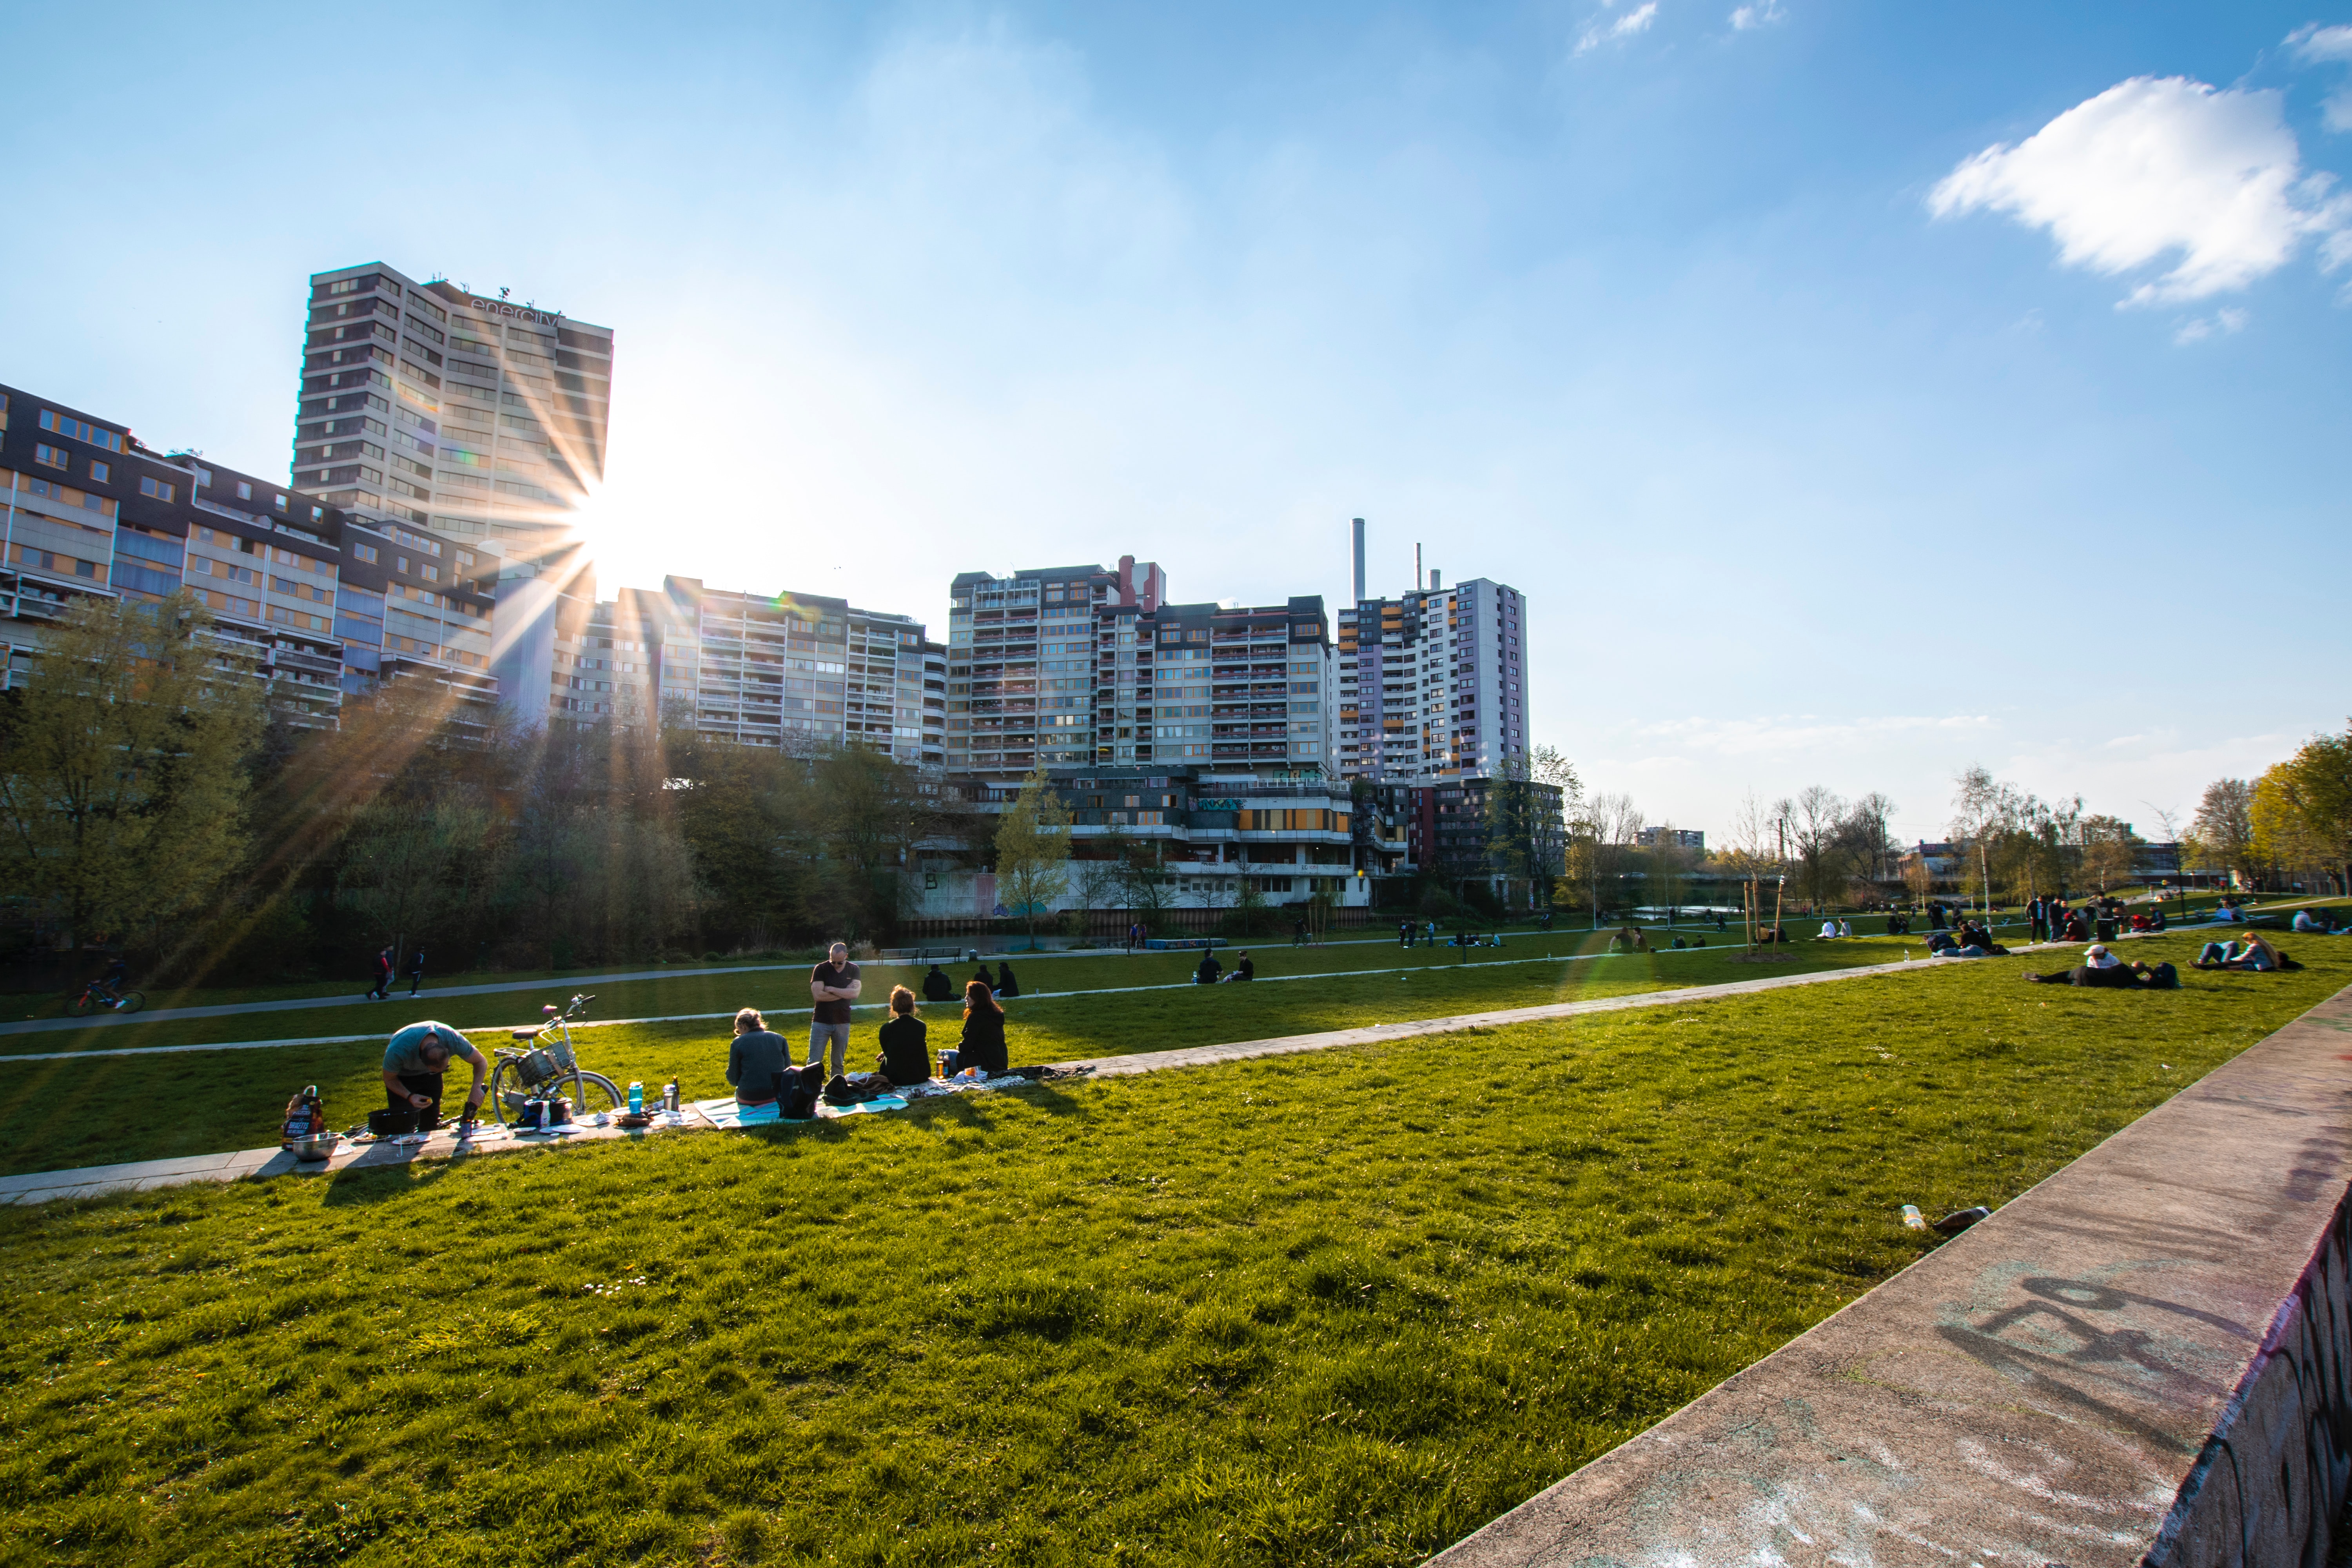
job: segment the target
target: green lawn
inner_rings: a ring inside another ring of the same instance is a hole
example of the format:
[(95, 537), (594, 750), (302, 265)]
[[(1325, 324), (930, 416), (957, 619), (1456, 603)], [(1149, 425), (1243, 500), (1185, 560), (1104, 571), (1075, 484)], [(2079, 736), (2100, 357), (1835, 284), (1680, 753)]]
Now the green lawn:
[[(1811, 1325), (1929, 1246), (1895, 1211), (2004, 1201), (2352, 978), (2352, 942), (2304, 942), (2291, 974), (2189, 974), (2181, 993), (2137, 994), (2021, 985), (2021, 960), (1193, 1071), (1040, 1088), (886, 1116), (316, 1179), (192, 1188), (0, 1215), (3, 1563), (29, 1564), (1047, 1563), (1412, 1563)], [(2185, 957), (2189, 937), (2135, 946)]]
[[(1789, 964), (1735, 963), (1733, 948), (1608, 956), (1603, 941), (1580, 933), (1466, 952), (1375, 944), (1317, 949), (1258, 948), (1260, 982), (1204, 988), (1186, 984), (1198, 955), (1177, 953), (1039, 960), (1016, 965), (1031, 992), (1121, 990), (1092, 994), (1026, 994), (1009, 1003), (1008, 1046), (1016, 1064), (1151, 1051), (1887, 961), (1925, 949), (1898, 940), (1794, 944)], [(381, 1040), (223, 1052), (10, 1062), (7, 1054), (383, 1030), (425, 1016), (463, 1027), (512, 1023), (534, 1015), (538, 996), (528, 993), (110, 1027), (98, 1032), (0, 1037), (0, 1068), (13, 1090), (0, 1110), (0, 1174), (268, 1145), (289, 1097), (310, 1082), (322, 1086), (334, 1123), (348, 1126), (382, 1103)], [(727, 1016), (593, 1028), (575, 1035), (583, 1064), (624, 1083), (679, 1078), (688, 1099), (726, 1094)], [(805, 973), (798, 971), (639, 982), (600, 988), (593, 1017), (728, 1015), (743, 1005), (802, 1010), (776, 1025), (803, 1048), (807, 1032)], [(879, 1009), (856, 1015), (851, 1060), (860, 1070), (873, 1066)], [(961, 1004), (929, 1008), (933, 1051), (955, 1042)], [(876, 969), (867, 994), (881, 1001), (892, 976), (909, 973)], [(485, 1034), (478, 1045), (512, 1044)], [(1566, 963), (1580, 948), (1599, 954)]]

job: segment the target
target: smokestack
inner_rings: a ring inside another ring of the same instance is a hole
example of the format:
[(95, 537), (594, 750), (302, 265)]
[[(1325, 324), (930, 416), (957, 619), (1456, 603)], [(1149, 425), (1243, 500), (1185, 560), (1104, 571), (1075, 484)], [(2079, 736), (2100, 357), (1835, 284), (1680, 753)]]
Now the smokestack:
[(1417, 542), (1415, 548), (1415, 578), (1414, 588), (1416, 592), (1420, 591), (1423, 584), (1423, 546)]
[(1365, 596), (1365, 519), (1357, 518), (1352, 521), (1353, 550), (1353, 603), (1361, 602)]
[(1430, 569), (1428, 585), (1431, 591), (1435, 592), (1441, 588), (1440, 574), (1438, 569)]

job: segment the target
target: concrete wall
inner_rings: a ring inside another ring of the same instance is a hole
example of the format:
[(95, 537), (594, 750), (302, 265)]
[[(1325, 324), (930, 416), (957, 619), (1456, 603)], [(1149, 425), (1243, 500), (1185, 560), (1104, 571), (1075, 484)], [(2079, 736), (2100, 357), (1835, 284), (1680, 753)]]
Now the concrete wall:
[(2087, 1568), (2323, 1565), (2352, 1466), (2352, 991), (2348, 989), (2216, 1071), (1964, 1234), (1652, 1429), (1580, 1469), (1434, 1559), (1444, 1568), (1687, 1568), (1717, 1563), (1917, 1564)]

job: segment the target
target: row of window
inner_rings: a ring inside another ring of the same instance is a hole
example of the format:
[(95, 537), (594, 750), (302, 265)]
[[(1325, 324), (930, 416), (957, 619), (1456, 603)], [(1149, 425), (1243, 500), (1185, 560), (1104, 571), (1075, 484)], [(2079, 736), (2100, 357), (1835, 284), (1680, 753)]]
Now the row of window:
[(118, 454), (124, 451), (124, 438), (120, 433), (45, 408), (39, 414), (37, 422), (41, 429), (102, 447)]

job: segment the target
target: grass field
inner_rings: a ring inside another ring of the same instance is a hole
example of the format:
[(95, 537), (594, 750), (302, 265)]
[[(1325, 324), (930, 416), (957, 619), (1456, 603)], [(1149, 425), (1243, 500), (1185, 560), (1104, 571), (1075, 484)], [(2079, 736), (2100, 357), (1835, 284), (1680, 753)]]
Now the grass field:
[[(16, 1328), (0, 1348), (0, 1563), (34, 1564), (1040, 1563), (1411, 1563), (1804, 1330), (1932, 1244), (1896, 1224), (1895, 1208), (2004, 1201), (2352, 978), (2352, 942), (2291, 946), (2308, 967), (2282, 975), (2189, 974), (2181, 993), (2125, 994), (2021, 985), (2025, 959), (1327, 1054), (961, 1100), (897, 1116), (306, 1180), (195, 1188), (0, 1215), (0, 1307)], [(2184, 936), (2134, 946), (2179, 962), (2194, 948)]]
[[(1167, 1049), (1823, 968), (1871, 963), (1924, 952), (1919, 942), (1884, 939), (1794, 945), (1790, 964), (1740, 964), (1728, 948), (1610, 956), (1589, 932), (1465, 952), (1369, 943), (1313, 949), (1258, 948), (1260, 982), (1205, 988), (1188, 984), (1196, 954), (1042, 958), (1017, 964), (1029, 994), (1010, 1002), (1009, 1047), (1015, 1063)], [(0, 1112), (0, 1173), (266, 1146), (288, 1098), (309, 1082), (320, 1084), (338, 1126), (383, 1102), (380, 1040), (256, 1050), (11, 1062), (12, 1054), (389, 1030), (414, 1018), (435, 1017), (463, 1028), (531, 1019), (541, 994), (521, 993), (221, 1018), (123, 1025), (96, 1031), (0, 1037), (0, 1068), (13, 1089)], [(577, 1035), (583, 1063), (622, 1082), (680, 1078), (689, 1098), (723, 1094), (729, 1022), (710, 1016), (593, 1028)], [(729, 1015), (743, 1005), (801, 1011), (776, 1026), (806, 1043), (806, 971), (795, 969), (645, 981), (599, 987), (593, 1017)], [(860, 1069), (872, 1066), (879, 1009), (856, 1014), (851, 1058)], [(960, 1007), (950, 1003), (929, 1010), (934, 1051), (955, 1041)], [(920, 972), (875, 968), (867, 994), (881, 1001), (893, 975), (911, 980)], [(512, 1043), (486, 1034), (477, 1044)]]

